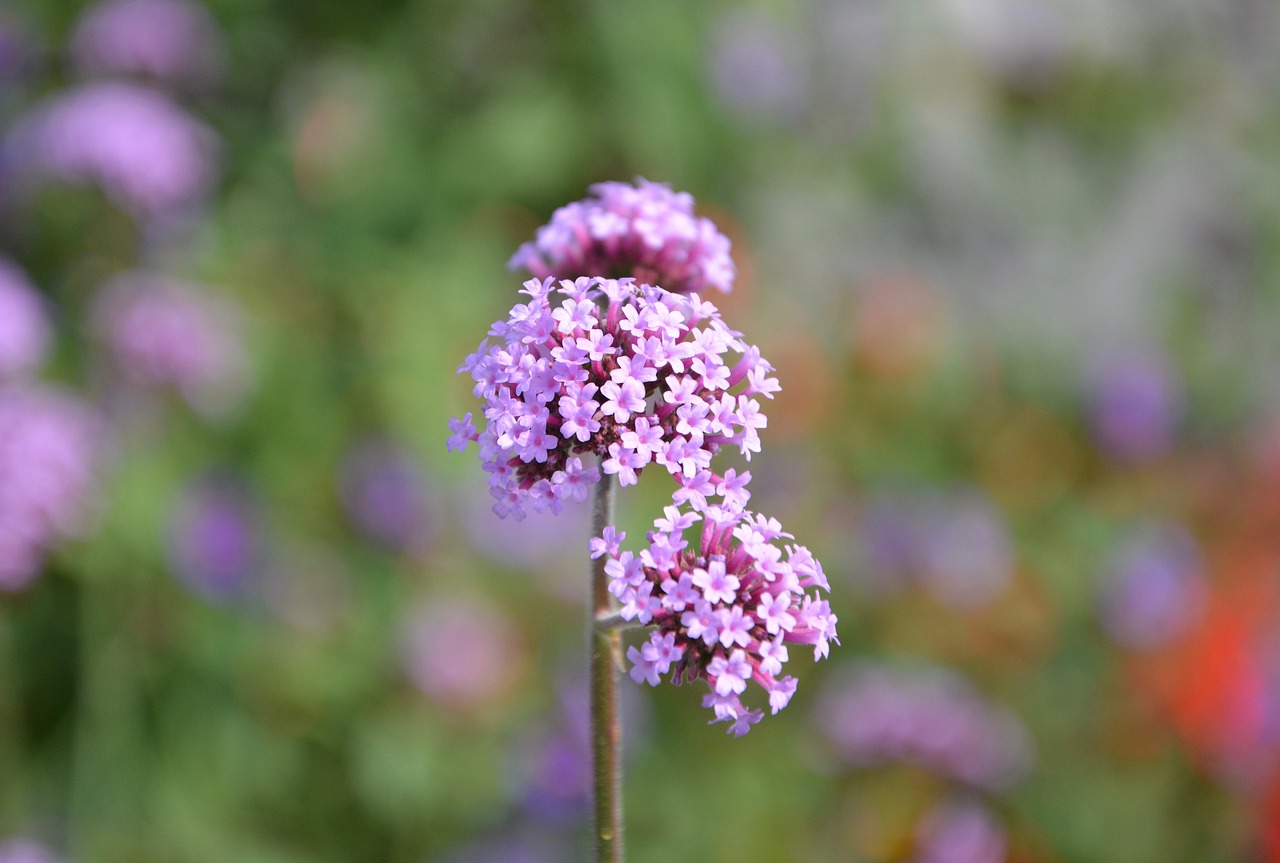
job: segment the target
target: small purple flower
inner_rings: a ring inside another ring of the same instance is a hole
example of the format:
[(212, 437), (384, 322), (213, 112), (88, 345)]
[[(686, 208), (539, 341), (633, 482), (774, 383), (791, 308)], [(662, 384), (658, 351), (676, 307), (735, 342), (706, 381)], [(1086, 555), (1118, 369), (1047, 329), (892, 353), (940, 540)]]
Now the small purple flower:
[(348, 518), (370, 540), (392, 551), (424, 551), (432, 540), (432, 521), (425, 477), (421, 467), (406, 450), (389, 440), (369, 438), (354, 448), (343, 464), (340, 481), (341, 498)]
[(1031, 742), (1023, 725), (1012, 712), (987, 704), (962, 677), (946, 670), (925, 668), (910, 672), (865, 663), (854, 666), (844, 676), (829, 682), (817, 712), (818, 724), (839, 757), (852, 766), (863, 767), (890, 762), (912, 763), (959, 782), (986, 789), (1002, 789), (1013, 785), (1028, 772), (1032, 759)]
[(203, 6), (190, 0), (105, 0), (85, 10), (77, 23), (71, 42), (72, 60), (78, 71), (90, 77), (107, 77), (119, 75), (139, 75), (164, 84), (199, 89), (215, 81), (223, 70), (221, 35), (214, 19)]
[(809, 98), (809, 75), (804, 63), (805, 51), (795, 38), (788, 38), (784, 28), (757, 12), (738, 9), (729, 12), (715, 22), (709, 57), (709, 74), (715, 93), (730, 110), (747, 118), (794, 120), (807, 109)]
[[(654, 462), (666, 468), (690, 496), (705, 496), (703, 489), (744, 501), (747, 495), (736, 475), (720, 478), (708, 469), (713, 455), (723, 446), (736, 446), (746, 458), (760, 449), (758, 430), (767, 424), (756, 395), (771, 396), (777, 382), (767, 376), (773, 367), (724, 324), (712, 303), (633, 282), (583, 278), (552, 289), (550, 280), (524, 283), (532, 302), (516, 305), (507, 321), (496, 323), (489, 334), (502, 339), (497, 345), (486, 342), (459, 367), (475, 379), (474, 393), (485, 400), (485, 430), (475, 433), (469, 417), (451, 422), (450, 448), (460, 450), (475, 436), (497, 514), (522, 519), (528, 511), (559, 511), (564, 501), (581, 499), (600, 474), (616, 475), (623, 486), (635, 483), (644, 467)], [(570, 331), (544, 326), (559, 310)], [(598, 469), (590, 456), (603, 459)]]
[(95, 472), (102, 423), (92, 410), (72, 396), (49, 388), (30, 386), (0, 387), (0, 590), (19, 590), (39, 575), (46, 553), (62, 538), (75, 534), (82, 525), (91, 498), (96, 490)]
[(463, 713), (472, 713), (489, 707), (513, 690), (523, 676), (525, 651), (522, 637), (514, 622), (501, 608), (478, 596), (437, 598), (423, 603), (408, 618), (403, 635), (401, 655), (406, 674), (416, 687), (443, 708)]
[(35, 368), (42, 362), (51, 338), (51, 329), (42, 300), (20, 269), (9, 261), (0, 256), (0, 380), (10, 379)]
[(925, 588), (940, 601), (955, 608), (970, 609), (987, 605), (1001, 594), (1012, 579), (1013, 559), (1011, 543), (1004, 520), (987, 498), (975, 489), (956, 491), (938, 500), (927, 511), (920, 552), (920, 577)]
[(1146, 463), (1165, 455), (1172, 448), (1183, 411), (1184, 394), (1176, 370), (1167, 357), (1155, 352), (1132, 351), (1111, 358), (1095, 372), (1092, 384), (1090, 419), (1093, 436), (1098, 445), (1109, 458), (1119, 463)]
[[(747, 708), (739, 698), (752, 680), (766, 692), (772, 714), (786, 706), (795, 690), (795, 678), (778, 676), (788, 657), (785, 644), (813, 645), (815, 660), (827, 656), (830, 642), (838, 643), (835, 614), (808, 589), (829, 589), (820, 565), (803, 546), (786, 545), (786, 560), (774, 541), (791, 537), (774, 521), (729, 505), (698, 507), (694, 519), (676, 517), (671, 506), (648, 535), (648, 547), (637, 556), (628, 551), (608, 551), (605, 571), (611, 579), (609, 589), (622, 603), (621, 617), (654, 626), (646, 644), (626, 650), (633, 680), (655, 686), (669, 673), (674, 683), (705, 679), (712, 690), (702, 702), (716, 713), (714, 721), (731, 722), (730, 732), (740, 736), (764, 715), (762, 710)], [(699, 541), (691, 545), (683, 533), (696, 519), (702, 521)]]
[(261, 572), (265, 557), (260, 527), (261, 515), (254, 497), (241, 482), (223, 477), (208, 477), (193, 483), (185, 492), (169, 529), (168, 553), (171, 565), (182, 581), (198, 593), (214, 601), (229, 601), (244, 595)]
[(96, 327), (122, 374), (130, 383), (142, 387), (170, 387), (178, 391), (193, 408), (209, 414), (224, 411), (242, 394), (245, 386), (247, 362), (234, 311), (229, 304), (191, 284), (141, 271), (118, 274), (102, 286), (94, 313)]
[(143, 222), (183, 214), (200, 204), (213, 184), (217, 143), (214, 134), (164, 95), (141, 86), (119, 82), (86, 84), (58, 95), (18, 121), (6, 144), (14, 167), (31, 181), (50, 180), (99, 186), (113, 203)]
[(1202, 610), (1207, 591), (1202, 578), (1202, 560), (1195, 542), (1187, 532), (1176, 525), (1148, 525), (1132, 534), (1116, 551), (1099, 591), (1099, 612), (1103, 626), (1116, 642), (1130, 648), (1147, 649), (1165, 645), (1187, 631)]
[(943, 801), (926, 813), (917, 826), (915, 850), (911, 863), (1003, 863), (1006, 859), (1006, 841), (1004, 831), (992, 813), (982, 804), (968, 798), (956, 798)]
[(537, 278), (574, 279), (585, 276), (609, 278), (631, 277), (640, 282), (659, 285), (675, 293), (703, 292), (709, 287), (729, 292), (736, 272), (729, 254), (730, 242), (708, 219), (695, 217), (691, 195), (672, 191), (668, 186), (639, 179), (635, 185), (619, 182), (599, 182), (590, 188), (592, 196), (557, 209), (548, 224), (538, 229), (534, 242), (522, 244), (509, 263), (510, 269), (525, 268)]
[(60, 863), (61, 858), (45, 845), (33, 840), (22, 838), (11, 838), (0, 843), (0, 863)]

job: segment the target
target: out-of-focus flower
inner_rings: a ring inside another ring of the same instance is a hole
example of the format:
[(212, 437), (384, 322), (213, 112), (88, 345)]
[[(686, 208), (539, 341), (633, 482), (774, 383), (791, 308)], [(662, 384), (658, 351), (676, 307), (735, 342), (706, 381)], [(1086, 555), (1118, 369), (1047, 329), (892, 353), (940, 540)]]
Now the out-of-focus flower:
[(989, 810), (981, 804), (971, 799), (957, 798), (945, 800), (926, 813), (917, 827), (915, 853), (912, 859), (913, 863), (1003, 863), (1006, 858), (1006, 841), (1003, 829)]
[[(590, 544), (592, 557), (605, 556), (610, 591), (622, 602), (621, 618), (656, 627), (643, 647), (627, 649), (633, 680), (656, 686), (668, 672), (675, 683), (705, 679), (712, 690), (702, 702), (716, 714), (713, 722), (727, 721), (734, 736), (745, 734), (763, 715), (763, 710), (746, 708), (740, 698), (752, 680), (767, 694), (770, 711), (775, 714), (789, 703), (798, 682), (793, 676), (780, 676), (788, 657), (788, 645), (813, 645), (815, 660), (828, 656), (830, 642), (838, 643), (835, 617), (826, 601), (804, 591), (811, 588), (830, 589), (821, 566), (803, 545), (786, 545), (786, 560), (774, 541), (790, 537), (776, 521), (745, 511), (738, 500), (729, 498), (721, 506), (692, 502), (688, 512), (669, 506), (648, 535), (648, 546), (637, 555), (619, 548), (626, 535), (610, 527)], [(691, 545), (683, 533), (702, 520), (701, 538)]]
[(11, 7), (0, 9), (0, 98), (5, 95), (5, 89), (12, 84), (19, 83), (31, 65), (36, 50), (34, 34), (30, 30), (21, 16), (15, 14)]
[(74, 65), (83, 74), (90, 76), (139, 75), (167, 85), (198, 88), (214, 82), (223, 71), (223, 49), (219, 28), (205, 7), (190, 0), (105, 0), (85, 10), (77, 23), (70, 45)]
[(58, 863), (62, 859), (45, 845), (39, 842), (23, 838), (11, 838), (0, 843), (0, 863)]
[(18, 121), (7, 141), (8, 157), (28, 182), (55, 181), (99, 186), (113, 203), (143, 222), (179, 215), (199, 205), (214, 181), (217, 144), (214, 134), (163, 94), (141, 86), (120, 82), (104, 82), (83, 85), (58, 95)]
[(1154, 352), (1134, 351), (1108, 358), (1093, 374), (1090, 416), (1094, 440), (1108, 457), (1120, 463), (1144, 463), (1160, 457), (1171, 449), (1183, 411), (1184, 396), (1182, 385), (1172, 364), (1167, 358)]
[(169, 528), (168, 553), (171, 566), (184, 583), (201, 595), (216, 601), (230, 601), (245, 594), (262, 568), (265, 556), (260, 526), (260, 513), (254, 497), (242, 482), (223, 476), (212, 476), (199, 479), (190, 485), (183, 495)]
[(40, 297), (19, 268), (9, 261), (0, 256), (0, 380), (13, 377), (37, 367), (43, 359), (51, 336), (51, 328)]
[(794, 120), (804, 113), (809, 103), (809, 74), (804, 62), (806, 53), (801, 44), (780, 25), (755, 11), (739, 9), (727, 12), (713, 24), (708, 73), (715, 93), (730, 110), (748, 119)]
[(1008, 710), (988, 704), (959, 675), (939, 667), (905, 671), (869, 664), (855, 665), (844, 677), (829, 681), (816, 713), (818, 725), (841, 759), (858, 768), (891, 762), (911, 763), (957, 781), (985, 789), (1001, 789), (1013, 785), (1027, 773), (1032, 763), (1031, 741), (1021, 721)]
[(560, 514), (541, 512), (530, 513), (521, 521), (503, 520), (493, 512), (489, 494), (467, 494), (465, 511), (461, 515), (465, 531), (473, 547), (486, 557), (510, 567), (526, 571), (539, 578), (550, 593), (569, 603), (584, 602), (579, 557), (590, 536), (590, 506), (587, 502), (569, 501)]
[(59, 539), (75, 533), (81, 525), (95, 487), (95, 468), (99, 447), (100, 422), (91, 409), (72, 396), (52, 389), (30, 386), (0, 387), (0, 590), (18, 590), (32, 581), (40, 572), (46, 553)]
[[(768, 425), (756, 395), (770, 396), (779, 388), (770, 364), (723, 323), (714, 304), (632, 282), (582, 278), (553, 289), (551, 279), (524, 283), (532, 302), (516, 305), (507, 321), (498, 321), (489, 333), (503, 341), (492, 346), (487, 341), (459, 367), (475, 379), (474, 393), (485, 400), (486, 428), (477, 433), (469, 413), (451, 422), (450, 449), (461, 450), (476, 440), (498, 515), (524, 518), (525, 509), (558, 511), (565, 500), (584, 500), (601, 473), (617, 476), (621, 485), (631, 485), (647, 464), (662, 464), (680, 483), (677, 499), (704, 498), (727, 480), (745, 501), (745, 477), (717, 478), (710, 470), (711, 459), (722, 446), (736, 446), (746, 458), (760, 449), (758, 429)], [(734, 362), (725, 361), (731, 352), (741, 355)], [(566, 298), (553, 304), (552, 292)], [(604, 459), (598, 469), (592, 456)]]
[(523, 677), (525, 649), (522, 637), (514, 621), (493, 603), (478, 596), (436, 597), (425, 602), (408, 618), (402, 642), (402, 659), (406, 673), (414, 685), (441, 707), (462, 713), (476, 713), (490, 707), (512, 692)]
[(341, 469), (340, 484), (341, 498), (348, 517), (361, 533), (374, 542), (390, 550), (420, 552), (430, 545), (433, 529), (426, 479), (418, 462), (402, 447), (387, 439), (376, 438), (362, 441), (350, 452)]
[(672, 191), (668, 186), (639, 179), (635, 186), (620, 182), (601, 182), (590, 187), (593, 196), (557, 209), (548, 224), (538, 229), (534, 242), (522, 244), (508, 264), (511, 269), (524, 268), (538, 278), (574, 279), (585, 276), (612, 278), (628, 277), (678, 293), (702, 292), (711, 287), (726, 292), (731, 290), (736, 269), (729, 254), (730, 242), (709, 219), (695, 217), (691, 195)]
[(1141, 530), (1129, 537), (1117, 551), (1100, 586), (1100, 614), (1104, 629), (1119, 643), (1130, 648), (1145, 649), (1165, 645), (1187, 631), (1202, 611), (1206, 593), (1201, 573), (1202, 561), (1194, 540), (1186, 531), (1175, 525), (1154, 525)]
[(247, 363), (236, 316), (230, 304), (192, 285), (160, 275), (138, 271), (119, 274), (102, 286), (94, 313), (95, 325), (120, 370), (128, 382), (140, 387), (173, 387), (193, 408), (209, 414), (225, 410), (244, 392)]

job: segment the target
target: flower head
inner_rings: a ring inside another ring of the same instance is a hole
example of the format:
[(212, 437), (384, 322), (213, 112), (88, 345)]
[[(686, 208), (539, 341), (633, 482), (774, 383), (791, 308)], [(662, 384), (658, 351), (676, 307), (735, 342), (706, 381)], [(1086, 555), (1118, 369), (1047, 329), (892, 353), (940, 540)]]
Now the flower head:
[(371, 438), (360, 442), (347, 456), (342, 466), (339, 483), (342, 503), (350, 521), (368, 539), (387, 549), (397, 551), (423, 551), (429, 546), (433, 533), (432, 516), (426, 477), (410, 452), (392, 440), (381, 438)]
[(68, 183), (98, 185), (112, 202), (142, 221), (183, 213), (200, 203), (214, 180), (215, 135), (160, 92), (124, 82), (91, 83), (66, 92), (19, 121), (8, 143), (13, 164), (34, 179), (53, 179)]
[(926, 813), (917, 826), (915, 854), (911, 863), (1002, 863), (1006, 858), (1006, 839), (1003, 830), (993, 814), (983, 805), (972, 799), (959, 797), (942, 801)]
[(30, 370), (39, 365), (45, 354), (51, 335), (49, 322), (39, 296), (20, 270), (7, 260), (0, 258), (0, 380), (13, 377)]
[(837, 642), (836, 617), (817, 591), (828, 589), (822, 568), (803, 545), (776, 546), (778, 540), (790, 537), (773, 521), (729, 504), (693, 508), (700, 525), (700, 540), (690, 544), (683, 535), (692, 520), (676, 517), (672, 507), (648, 535), (648, 546), (639, 555), (606, 547), (610, 591), (622, 602), (622, 617), (654, 626), (647, 643), (627, 650), (633, 680), (655, 685), (667, 674), (676, 683), (704, 678), (711, 690), (702, 703), (713, 710), (716, 721), (731, 722), (730, 733), (741, 735), (763, 716), (763, 710), (747, 708), (740, 698), (752, 681), (765, 693), (771, 713), (778, 713), (790, 700), (796, 688), (796, 678), (780, 675), (791, 645), (813, 646), (815, 659), (827, 656), (830, 642)]
[(196, 592), (214, 601), (231, 601), (246, 593), (263, 568), (265, 551), (259, 525), (261, 520), (257, 502), (251, 492), (239, 481), (225, 477), (204, 477), (192, 484), (184, 493), (169, 528), (169, 560), (177, 575)]
[(222, 72), (223, 60), (219, 30), (210, 13), (200, 4), (191, 0), (104, 0), (86, 11), (78, 21), (71, 42), (72, 59), (79, 72), (91, 76), (138, 75), (171, 85), (197, 87), (211, 83)]
[(1201, 555), (1193, 539), (1185, 530), (1173, 525), (1153, 525), (1138, 531), (1128, 538), (1116, 552), (1099, 592), (1099, 609), (1102, 625), (1114, 640), (1128, 648), (1145, 649), (1163, 646), (1184, 633), (1195, 623), (1208, 599), (1206, 586), (1201, 575)]
[[(746, 457), (760, 448), (758, 430), (768, 423), (755, 396), (771, 396), (777, 381), (766, 376), (773, 368), (724, 324), (714, 306), (693, 295), (681, 295), (626, 280), (583, 278), (553, 288), (551, 279), (524, 283), (531, 302), (516, 305), (507, 320), (496, 323), (489, 333), (500, 342), (486, 342), (460, 366), (475, 380), (474, 393), (485, 401), (485, 429), (477, 432), (469, 416), (451, 422), (450, 448), (457, 450), (476, 440), (498, 514), (523, 519), (527, 509), (557, 511), (565, 500), (581, 500), (602, 471), (629, 486), (648, 464), (659, 463), (681, 483), (676, 500), (704, 503), (709, 494), (745, 501), (744, 482), (735, 475), (717, 476), (710, 469), (711, 458), (724, 446), (737, 446)], [(598, 469), (592, 457), (604, 459)]]
[(95, 485), (95, 471), (100, 422), (91, 409), (71, 396), (46, 388), (14, 386), (0, 389), (0, 590), (19, 590), (39, 575), (46, 553), (62, 537), (73, 534), (80, 525)]
[(730, 292), (736, 270), (729, 255), (730, 241), (707, 219), (694, 216), (692, 196), (672, 191), (668, 186), (639, 179), (636, 185), (620, 182), (597, 183), (591, 187), (592, 196), (557, 209), (548, 224), (538, 229), (534, 241), (520, 246), (508, 265), (512, 268), (525, 268), (537, 278), (630, 277), (680, 293), (703, 292), (709, 287)]

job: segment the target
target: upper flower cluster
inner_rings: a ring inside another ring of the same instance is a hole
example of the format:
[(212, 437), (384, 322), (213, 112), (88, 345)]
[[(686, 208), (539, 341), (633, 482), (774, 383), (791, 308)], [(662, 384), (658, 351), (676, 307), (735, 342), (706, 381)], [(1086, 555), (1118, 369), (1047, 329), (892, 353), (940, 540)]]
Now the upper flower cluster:
[(730, 242), (709, 219), (694, 216), (692, 195), (672, 191), (668, 186), (639, 179), (636, 186), (620, 182), (603, 182), (590, 187), (593, 196), (557, 209), (549, 223), (538, 229), (534, 242), (522, 244), (508, 264), (512, 269), (525, 268), (537, 278), (632, 277), (644, 283), (658, 284), (675, 293), (703, 292), (709, 287), (725, 292), (731, 291), (736, 270), (729, 254)]
[[(747, 708), (739, 698), (752, 680), (765, 691), (773, 714), (787, 705), (796, 689), (796, 678), (780, 674), (788, 656), (788, 643), (813, 645), (815, 660), (828, 656), (829, 642), (836, 641), (836, 616), (812, 588), (830, 589), (820, 564), (803, 545), (777, 547), (777, 540), (794, 538), (776, 521), (744, 510), (745, 488), (725, 492), (723, 504), (692, 503), (685, 511), (670, 505), (648, 534), (648, 545), (638, 555), (619, 547), (625, 536), (611, 527), (591, 542), (592, 557), (606, 556), (611, 592), (622, 602), (621, 617), (656, 627), (643, 647), (628, 648), (632, 679), (654, 685), (668, 672), (675, 683), (705, 678), (712, 690), (702, 702), (716, 713), (714, 721), (731, 721), (730, 732), (740, 736), (762, 717), (763, 710)], [(702, 521), (700, 541), (691, 546), (684, 532)]]
[(486, 400), (484, 432), (477, 432), (469, 414), (451, 423), (450, 449), (460, 450), (476, 439), (499, 515), (525, 516), (525, 507), (558, 511), (564, 498), (583, 500), (600, 471), (583, 456), (601, 456), (604, 474), (616, 475), (622, 485), (634, 484), (644, 467), (656, 461), (681, 482), (676, 501), (704, 500), (735, 479), (717, 479), (710, 470), (711, 459), (721, 446), (736, 445), (745, 456), (759, 450), (758, 430), (767, 424), (756, 395), (770, 396), (779, 388), (770, 364), (723, 323), (715, 306), (694, 295), (679, 295), (631, 281), (583, 277), (575, 281), (529, 280), (521, 291), (531, 297), (489, 331), (500, 343), (483, 342), (458, 370), (472, 374), (475, 394)]

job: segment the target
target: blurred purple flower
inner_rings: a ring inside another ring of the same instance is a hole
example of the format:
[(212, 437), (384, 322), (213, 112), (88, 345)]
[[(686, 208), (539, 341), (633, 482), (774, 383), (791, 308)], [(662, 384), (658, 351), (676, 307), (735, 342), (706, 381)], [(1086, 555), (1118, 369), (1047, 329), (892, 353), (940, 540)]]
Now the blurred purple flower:
[(36, 368), (44, 358), (51, 336), (51, 328), (40, 296), (28, 281), (20, 269), (8, 260), (0, 256), (0, 380), (13, 377)]
[(89, 8), (81, 15), (71, 40), (72, 61), (79, 72), (92, 77), (107, 77), (120, 74), (145, 76), (161, 83), (184, 87), (200, 88), (216, 81), (224, 68), (220, 30), (210, 13), (201, 4), (187, 0), (106, 0)]
[(818, 725), (843, 760), (852, 766), (861, 767), (897, 761), (912, 763), (949, 778), (986, 789), (1001, 789), (1013, 785), (1029, 771), (1032, 761), (1031, 741), (1021, 721), (1009, 711), (986, 703), (960, 675), (938, 667), (906, 672), (866, 663), (854, 666), (844, 677), (828, 681), (817, 714)]
[(38, 576), (46, 554), (59, 538), (73, 534), (80, 528), (95, 487), (95, 471), (100, 422), (91, 409), (72, 396), (52, 389), (32, 386), (11, 386), (0, 389), (0, 590), (19, 590)]
[(1099, 592), (1099, 612), (1103, 626), (1115, 641), (1127, 647), (1139, 649), (1159, 647), (1175, 639), (1189, 628), (1202, 610), (1207, 591), (1202, 578), (1202, 560), (1194, 539), (1177, 524), (1148, 525), (1129, 536), (1117, 550), (1109, 565)]
[(1112, 460), (1123, 463), (1144, 463), (1160, 457), (1171, 449), (1183, 411), (1184, 393), (1176, 370), (1167, 357), (1154, 352), (1131, 351), (1110, 358), (1093, 374), (1090, 415), (1093, 437), (1100, 448)]
[(169, 528), (168, 553), (171, 566), (185, 584), (206, 598), (217, 601), (229, 601), (244, 595), (261, 569), (264, 558), (260, 528), (261, 515), (253, 496), (240, 481), (220, 476), (209, 476), (195, 481), (185, 491)]
[(1003, 863), (1006, 858), (1006, 841), (1003, 829), (989, 810), (974, 800), (958, 798), (943, 801), (924, 815), (917, 828), (915, 853), (911, 863)]
[(485, 493), (469, 496), (462, 517), (463, 527), (474, 548), (486, 557), (505, 565), (534, 573), (542, 579), (546, 590), (567, 602), (579, 603), (583, 601), (581, 581), (574, 562), (589, 540), (590, 528), (590, 504), (575, 501), (567, 504), (558, 516), (546, 511), (530, 513), (523, 521), (499, 518), (492, 510), (492, 498)]
[(443, 708), (464, 713), (476, 712), (491, 707), (518, 686), (526, 665), (524, 640), (515, 622), (498, 606), (480, 596), (436, 598), (422, 604), (407, 619), (402, 640), (401, 656), (406, 674), (416, 687)]
[(112, 202), (143, 222), (184, 214), (199, 204), (214, 182), (217, 143), (214, 134), (164, 95), (144, 87), (122, 82), (90, 83), (62, 93), (19, 120), (7, 141), (8, 157), (15, 169), (32, 181), (49, 180), (98, 185)]
[(119, 274), (102, 286), (94, 312), (95, 325), (125, 379), (140, 387), (174, 387), (194, 409), (214, 414), (228, 408), (242, 394), (246, 381), (247, 358), (238, 331), (236, 314), (227, 302), (190, 284), (155, 274), (138, 271)]
[(32, 840), (21, 838), (12, 838), (0, 843), (0, 863), (59, 863), (60, 859), (53, 851), (43, 844)]
[(729, 253), (730, 242), (709, 219), (695, 217), (693, 196), (641, 178), (633, 185), (621, 182), (602, 182), (590, 186), (591, 197), (565, 205), (554, 212), (550, 222), (537, 230), (534, 241), (522, 245), (508, 262), (509, 269), (525, 268), (537, 278), (575, 279), (586, 275), (607, 278), (633, 277), (638, 281), (678, 293), (705, 292), (709, 287), (725, 292), (731, 291), (736, 270)]
[(389, 440), (377, 438), (366, 440), (357, 445), (346, 458), (340, 473), (340, 493), (346, 514), (359, 531), (372, 541), (391, 550), (422, 552), (430, 545), (433, 526), (425, 476), (419, 464), (404, 448)]
[(714, 23), (709, 54), (709, 76), (715, 93), (731, 111), (748, 118), (794, 120), (804, 113), (809, 101), (809, 75), (804, 62), (806, 50), (777, 23), (756, 11), (737, 9), (725, 13)]

